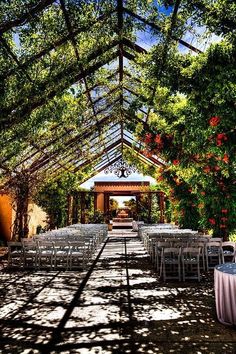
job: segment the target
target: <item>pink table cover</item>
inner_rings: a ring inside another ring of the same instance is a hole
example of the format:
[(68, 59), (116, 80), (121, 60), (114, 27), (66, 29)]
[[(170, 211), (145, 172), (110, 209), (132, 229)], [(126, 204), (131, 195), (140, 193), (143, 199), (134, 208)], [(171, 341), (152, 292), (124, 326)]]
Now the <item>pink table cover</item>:
[(215, 292), (216, 310), (218, 319), (222, 324), (227, 325), (236, 325), (236, 263), (228, 263), (216, 266), (214, 272), (214, 286)]

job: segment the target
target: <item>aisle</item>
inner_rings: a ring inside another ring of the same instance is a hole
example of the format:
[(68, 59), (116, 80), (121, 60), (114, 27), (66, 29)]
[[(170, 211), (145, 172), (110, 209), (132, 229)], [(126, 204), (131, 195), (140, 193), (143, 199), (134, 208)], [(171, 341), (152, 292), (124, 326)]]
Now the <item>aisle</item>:
[(61, 338), (60, 342), (57, 341), (59, 332), (57, 332), (52, 344), (57, 351), (69, 350), (70, 351), (76, 348), (80, 353), (122, 353), (127, 350), (127, 354), (133, 345), (130, 341), (130, 337), (129, 333), (131, 329), (132, 314), (133, 310), (131, 305), (129, 277), (128, 260), (130, 249), (138, 254), (145, 254), (140, 242), (136, 239), (127, 239), (128, 233), (122, 230), (119, 234), (117, 229), (109, 238), (95, 266), (89, 278), (77, 304), (74, 308), (69, 317), (64, 329), (60, 332)]
[(207, 279), (200, 284), (196, 283), (173, 283), (163, 284), (157, 277), (152, 267), (140, 241), (137, 237), (131, 237), (122, 230), (122, 235), (113, 233), (104, 245), (89, 272), (22, 272), (7, 273), (0, 273), (0, 279), (3, 286), (1, 292), (0, 321), (0, 353), (44, 353), (115, 354), (184, 353), (233, 353), (236, 346), (235, 333), (233, 329), (224, 327), (216, 321), (214, 306), (213, 287), (212, 279)]

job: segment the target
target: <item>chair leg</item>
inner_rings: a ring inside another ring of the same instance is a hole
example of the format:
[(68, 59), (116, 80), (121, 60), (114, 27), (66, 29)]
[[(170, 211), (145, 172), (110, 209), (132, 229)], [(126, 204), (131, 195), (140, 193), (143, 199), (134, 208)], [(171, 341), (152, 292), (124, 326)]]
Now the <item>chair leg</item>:
[(182, 266), (183, 274), (183, 280), (185, 283), (185, 264), (183, 261), (183, 268)]
[(178, 264), (178, 269), (179, 277), (179, 281), (181, 281), (181, 266), (182, 265)]

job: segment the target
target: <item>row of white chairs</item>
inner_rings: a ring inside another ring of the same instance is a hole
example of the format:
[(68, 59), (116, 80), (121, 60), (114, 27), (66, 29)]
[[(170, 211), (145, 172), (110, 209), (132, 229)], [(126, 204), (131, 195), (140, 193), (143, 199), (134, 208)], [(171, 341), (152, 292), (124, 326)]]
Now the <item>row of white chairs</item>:
[(63, 268), (65, 269), (80, 268), (84, 269), (91, 258), (91, 254), (89, 244), (87, 244), (83, 241), (37, 241), (27, 242), (21, 241), (23, 242), (8, 242), (8, 266), (12, 267), (16, 266), (21, 268), (33, 268), (38, 269), (47, 268), (54, 269)]
[(55, 269), (62, 268), (66, 269), (81, 268), (85, 268), (88, 263), (92, 258), (99, 246), (104, 240), (105, 236), (107, 235), (106, 230), (98, 227), (95, 231), (90, 228), (88, 228), (81, 230), (70, 228), (66, 228), (50, 231), (43, 234), (36, 235), (31, 238), (22, 239), (21, 242), (8, 242), (8, 266), (11, 267), (15, 266), (24, 268), (33, 267), (37, 269), (49, 267), (51, 269)]
[(189, 279), (195, 279), (199, 281), (201, 280), (200, 266), (201, 248), (199, 247), (183, 247), (185, 248), (177, 247), (167, 247), (162, 249), (161, 253), (160, 264), (160, 275), (165, 282), (168, 279), (176, 279), (179, 281)]
[[(222, 242), (221, 238), (212, 238), (207, 235), (199, 235), (199, 237), (178, 238), (176, 237), (164, 239), (156, 238), (144, 239), (144, 245), (154, 265), (160, 276), (164, 276), (162, 272), (164, 268), (163, 259), (165, 253), (163, 250), (171, 248), (176, 250), (176, 254), (180, 253), (180, 259), (182, 254), (181, 252), (185, 249), (187, 253), (191, 247), (200, 251), (198, 259), (200, 270), (205, 271), (214, 268), (216, 265), (227, 262), (236, 262), (236, 244), (233, 242)], [(196, 270), (197, 278), (199, 279), (198, 269), (194, 269)]]

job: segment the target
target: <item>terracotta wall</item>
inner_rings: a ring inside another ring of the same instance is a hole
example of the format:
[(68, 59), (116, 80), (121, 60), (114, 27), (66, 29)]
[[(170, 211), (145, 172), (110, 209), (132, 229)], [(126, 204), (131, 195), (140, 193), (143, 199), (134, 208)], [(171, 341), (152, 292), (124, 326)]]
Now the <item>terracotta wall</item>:
[(112, 193), (116, 193), (113, 195), (125, 195), (133, 192), (135, 193), (148, 191), (150, 187), (150, 183), (148, 182), (116, 182), (110, 181), (112, 182), (95, 182), (94, 185), (94, 192), (98, 192), (97, 197), (97, 209), (104, 211), (104, 192), (111, 192), (112, 197)]
[[(0, 240), (10, 241), (11, 237), (11, 230), (13, 222), (15, 217), (15, 213), (11, 205), (11, 199), (8, 195), (4, 194), (0, 194)], [(43, 210), (34, 203), (29, 203), (29, 236), (35, 235), (37, 226), (40, 225), (43, 227), (47, 224), (45, 222), (47, 215)]]
[(97, 207), (95, 207), (99, 210), (104, 211), (104, 194), (102, 193), (98, 193), (97, 196)]
[(13, 221), (12, 214), (11, 199), (8, 195), (4, 194), (0, 194), (0, 240), (4, 240), (6, 241), (10, 240), (11, 236), (11, 226)]

